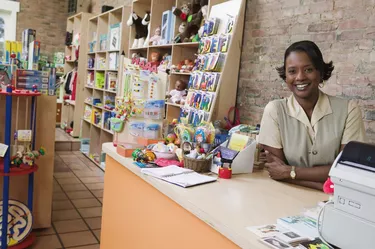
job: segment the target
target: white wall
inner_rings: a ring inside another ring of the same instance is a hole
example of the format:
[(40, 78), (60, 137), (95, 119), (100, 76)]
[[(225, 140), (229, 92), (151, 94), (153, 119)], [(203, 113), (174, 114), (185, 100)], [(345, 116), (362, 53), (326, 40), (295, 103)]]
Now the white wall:
[(4, 35), (4, 40), (9, 40), (13, 41), (16, 40), (16, 33), (17, 13), (19, 12), (20, 8), (20, 4), (21, 3), (12, 1), (6, 0), (0, 0), (0, 17), (4, 19), (5, 25), (4, 29), (5, 31)]

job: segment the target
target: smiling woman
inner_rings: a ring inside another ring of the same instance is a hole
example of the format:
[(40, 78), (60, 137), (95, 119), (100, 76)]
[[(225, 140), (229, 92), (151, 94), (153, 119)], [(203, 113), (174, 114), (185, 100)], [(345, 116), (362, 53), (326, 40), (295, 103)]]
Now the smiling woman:
[(284, 65), (277, 69), (280, 76), (286, 83), (292, 94), (289, 98), (271, 101), (265, 108), (262, 120), (259, 141), (265, 150), (265, 155), (267, 160), (266, 167), (271, 178), (321, 190), (334, 160), (339, 153), (349, 141), (365, 141), (365, 131), (361, 111), (355, 102), (327, 95), (319, 89), (324, 82), (330, 78), (334, 67), (332, 62), (325, 63), (321, 52), (316, 44), (310, 41), (301, 41), (293, 44), (286, 50), (284, 58)]

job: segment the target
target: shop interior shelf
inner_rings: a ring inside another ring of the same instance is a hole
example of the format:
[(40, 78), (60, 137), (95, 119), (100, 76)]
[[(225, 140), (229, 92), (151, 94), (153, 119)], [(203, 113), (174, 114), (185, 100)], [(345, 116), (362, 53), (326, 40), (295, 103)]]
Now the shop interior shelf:
[(0, 176), (12, 176), (27, 175), (31, 173), (36, 172), (38, 169), (38, 167), (35, 163), (33, 166), (25, 165), (27, 164), (22, 164), (19, 166), (18, 167), (13, 165), (10, 168), (10, 172), (8, 173), (4, 173), (4, 162), (2, 161), (0, 161)]
[(10, 93), (7, 92), (0, 89), (0, 94), (3, 95), (21, 96), (39, 96), (42, 94), (39, 92), (34, 92), (30, 90), (31, 91), (25, 90), (14, 90)]

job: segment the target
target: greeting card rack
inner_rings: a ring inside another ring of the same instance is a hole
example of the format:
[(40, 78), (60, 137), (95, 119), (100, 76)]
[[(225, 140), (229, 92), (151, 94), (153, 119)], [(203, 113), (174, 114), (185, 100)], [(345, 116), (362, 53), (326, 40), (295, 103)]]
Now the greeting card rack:
[[(35, 147), (36, 119), (36, 97), (40, 96), (40, 92), (35, 91), (13, 90), (11, 86), (7, 86), (6, 91), (0, 89), (0, 96), (5, 96), (5, 120), (4, 143), (7, 148), (3, 160), (0, 161), (0, 174), (3, 178), (3, 187), (2, 204), (1, 206), (2, 210), (0, 219), (1, 227), (1, 248), (5, 249), (9, 247), (16, 249), (26, 248), (32, 245), (35, 239), (35, 235), (31, 232), (32, 228), (33, 195), (34, 191), (34, 172), (38, 171), (38, 166), (32, 163), (29, 165), (23, 162), (18, 165), (12, 165), (11, 157), (12, 155), (12, 147), (18, 148), (18, 143), (15, 135), (15, 145), (11, 143), (12, 134), (17, 131), (18, 127), (29, 130), (31, 139), (28, 143), (33, 151)], [(10, 176), (20, 176), (22, 175), (28, 175), (28, 191), (27, 205), (15, 200), (10, 200), (9, 186), (10, 182)], [(18, 124), (18, 114), (22, 115), (26, 112), (26, 117), (24, 126)], [(12, 117), (13, 102), (16, 102), (16, 116)], [(12, 133), (12, 119), (15, 119), (15, 131)], [(25, 108), (20, 108), (20, 98), (22, 103), (27, 103)], [(31, 105), (28, 104), (31, 97)], [(8, 222), (4, 222), (6, 216)]]

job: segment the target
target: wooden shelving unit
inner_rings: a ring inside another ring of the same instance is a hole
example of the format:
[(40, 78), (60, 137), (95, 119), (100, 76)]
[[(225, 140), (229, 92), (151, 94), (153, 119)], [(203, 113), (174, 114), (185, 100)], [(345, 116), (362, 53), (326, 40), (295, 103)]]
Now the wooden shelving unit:
[[(69, 127), (71, 122), (73, 121), (73, 131), (69, 134), (74, 137), (78, 137), (80, 133), (80, 124), (83, 111), (83, 99), (82, 97), (84, 89), (84, 84), (86, 75), (85, 73), (87, 58), (87, 32), (88, 21), (92, 14), (84, 13), (79, 13), (67, 19), (67, 32), (73, 32), (73, 38), (76, 34), (80, 34), (79, 58), (76, 57), (76, 46), (65, 46), (65, 56), (71, 56), (71, 60), (65, 60), (64, 72), (66, 73), (72, 70), (77, 66), (77, 80), (75, 100), (67, 100), (63, 101), (62, 110), (61, 127), (66, 125)], [(65, 89), (60, 89), (64, 91), (63, 95), (65, 95)]]
[[(116, 97), (118, 85), (120, 84), (121, 72), (121, 60), (123, 51), (127, 54), (129, 43), (129, 36), (130, 28), (125, 24), (131, 12), (131, 8), (126, 6), (122, 6), (93, 17), (88, 20), (87, 35), (88, 39), (86, 43), (96, 41), (92, 51), (86, 51), (87, 58), (84, 66), (85, 70), (83, 83), (84, 87), (82, 98), (83, 107), (80, 115), (81, 121), (81, 132), (80, 137), (83, 139), (89, 139), (89, 149), (88, 153), (83, 153), (88, 157), (96, 164), (100, 167), (104, 169), (100, 162), (101, 150), (102, 143), (113, 141), (113, 132), (105, 125), (105, 121), (112, 112), (104, 107), (104, 101), (108, 96), (112, 98)], [(110, 49), (109, 44), (111, 26), (120, 23), (120, 35), (121, 41), (118, 49)], [(101, 121), (96, 123), (92, 115), (89, 119), (82, 118), (86, 108), (91, 108), (91, 110), (97, 112), (100, 116)], [(110, 87), (105, 83), (108, 79), (108, 73), (117, 74), (117, 86), (116, 90), (107, 88)], [(117, 68), (110, 68), (109, 59), (111, 53), (117, 53)], [(100, 45), (101, 37), (107, 35), (107, 42), (105, 51), (100, 49)], [(94, 59), (94, 68), (88, 68), (88, 59)], [(93, 105), (93, 99), (100, 100), (101, 106)], [(100, 68), (98, 64), (99, 58), (106, 61)], [(99, 83), (101, 77), (104, 77), (104, 85), (102, 88)]]
[[(232, 33), (229, 49), (227, 53), (226, 60), (222, 70), (220, 79), (213, 104), (210, 113), (209, 120), (224, 120), (230, 107), (235, 106), (236, 100), (238, 76), (240, 61), (244, 23), (244, 17), (246, 5), (246, 0), (208, 0), (209, 17), (212, 9), (214, 9), (214, 16), (220, 18), (227, 15), (237, 16), (234, 30)], [(129, 48), (129, 55), (135, 52), (139, 53), (150, 61), (151, 52), (158, 52), (162, 55), (166, 53), (170, 54), (172, 58), (172, 65), (176, 65), (185, 59), (190, 59), (194, 61), (198, 52), (199, 42), (191, 42), (187, 43), (181, 43), (150, 46), (139, 48)], [(142, 18), (147, 11), (151, 11), (150, 31), (152, 36), (154, 31), (162, 22), (162, 13), (167, 10), (172, 10), (172, 7), (179, 7), (184, 3), (193, 1), (179, 0), (138, 0), (132, 2), (132, 11)], [(184, 106), (171, 103), (167, 103), (166, 108), (166, 118), (169, 122), (180, 116), (181, 109)], [(180, 79), (184, 80), (188, 83), (191, 73), (185, 73), (171, 72), (169, 78), (168, 91), (174, 89), (176, 81)], [(181, 23), (180, 19), (176, 17), (174, 27), (174, 37), (178, 32), (178, 28)], [(133, 44), (135, 33), (135, 28), (131, 27), (130, 33), (129, 44)], [(227, 8), (216, 9), (211, 7), (223, 3), (227, 3)]]

